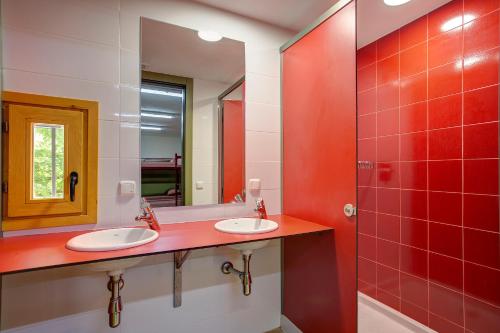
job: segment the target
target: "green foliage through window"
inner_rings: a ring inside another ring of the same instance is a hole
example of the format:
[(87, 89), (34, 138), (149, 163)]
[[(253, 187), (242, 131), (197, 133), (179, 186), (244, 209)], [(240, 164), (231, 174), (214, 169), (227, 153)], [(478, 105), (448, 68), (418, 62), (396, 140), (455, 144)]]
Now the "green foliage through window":
[(64, 198), (64, 126), (55, 124), (33, 124), (33, 199), (39, 199)]

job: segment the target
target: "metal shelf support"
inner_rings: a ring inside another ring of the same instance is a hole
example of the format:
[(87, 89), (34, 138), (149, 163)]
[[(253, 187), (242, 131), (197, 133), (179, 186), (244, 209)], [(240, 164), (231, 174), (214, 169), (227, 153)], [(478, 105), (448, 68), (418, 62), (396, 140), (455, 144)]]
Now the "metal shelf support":
[(182, 304), (182, 267), (187, 258), (191, 254), (191, 250), (186, 251), (178, 251), (174, 252), (174, 289), (173, 287), (174, 293), (173, 302), (174, 308), (180, 307)]

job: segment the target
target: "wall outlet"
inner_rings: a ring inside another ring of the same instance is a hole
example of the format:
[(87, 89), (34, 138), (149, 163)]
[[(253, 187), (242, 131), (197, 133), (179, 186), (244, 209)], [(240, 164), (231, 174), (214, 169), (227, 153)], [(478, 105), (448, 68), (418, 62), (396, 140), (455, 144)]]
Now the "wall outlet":
[(120, 194), (123, 195), (134, 195), (136, 192), (136, 182), (131, 180), (123, 180), (119, 182), (120, 186)]
[(249, 179), (249, 190), (252, 191), (257, 191), (261, 189), (261, 180), (257, 178), (252, 178), (254, 179)]

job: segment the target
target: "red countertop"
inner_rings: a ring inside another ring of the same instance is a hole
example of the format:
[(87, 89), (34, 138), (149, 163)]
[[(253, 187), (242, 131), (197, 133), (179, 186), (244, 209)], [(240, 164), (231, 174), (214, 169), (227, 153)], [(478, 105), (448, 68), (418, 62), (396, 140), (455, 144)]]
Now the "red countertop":
[(40, 269), (51, 268), (114, 259), (150, 255), (184, 250), (204, 248), (252, 241), (278, 238), (303, 234), (334, 230), (332, 228), (300, 219), (284, 215), (276, 215), (268, 217), (279, 224), (279, 228), (273, 232), (250, 235), (243, 235), (223, 233), (215, 230), (214, 225), (217, 221), (204, 221), (168, 224), (162, 224), (159, 237), (156, 241), (137, 247), (121, 250), (101, 252), (79, 252), (70, 250), (65, 247), (66, 242), (73, 237), (86, 232), (67, 232), (4, 238), (0, 238), (0, 275)]

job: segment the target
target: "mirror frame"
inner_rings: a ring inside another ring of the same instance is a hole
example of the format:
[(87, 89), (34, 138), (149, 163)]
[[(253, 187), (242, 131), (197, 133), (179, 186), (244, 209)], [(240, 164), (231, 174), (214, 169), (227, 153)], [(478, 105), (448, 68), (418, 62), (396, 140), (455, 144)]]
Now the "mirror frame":
[[(247, 164), (246, 155), (245, 153), (244, 166), (244, 171), (243, 176), (245, 185), (244, 190), (243, 202), (235, 202), (223, 203), (222, 180), (223, 172), (222, 167), (219, 167), (218, 174), (218, 202), (216, 203), (193, 205), (192, 202), (188, 205), (184, 202), (184, 206), (161, 206), (156, 208), (172, 210), (173, 209), (194, 209), (200, 207), (213, 207), (229, 205), (236, 206), (246, 206), (247, 194)], [(219, 155), (218, 162), (220, 166), (223, 159), (222, 140), (222, 122), (223, 108), (221, 104), (222, 99), (238, 87), (245, 81), (246, 71), (246, 51), (244, 59), (244, 75), (217, 97), (218, 125), (218, 143)], [(142, 63), (142, 46), (143, 20), (150, 20), (169, 25), (173, 25), (182, 28), (196, 31), (196, 29), (144, 16), (139, 16), (139, 80), (139, 85), (142, 85), (143, 75), (144, 71), (153, 74), (160, 74), (174, 77), (175, 75), (151, 72), (143, 68)], [(139, 161), (142, 161), (141, 146), (142, 139), (140, 129), (141, 119), (140, 114), (141, 100), (139, 87)], [(192, 136), (184, 140), (188, 140), (183, 145), (183, 156), (187, 147), (192, 149), (193, 140)], [(243, 121), (244, 133), (243, 148), (246, 152), (246, 117), (244, 114)], [(139, 168), (139, 197), (142, 198), (142, 177), (141, 168)], [(246, 50), (246, 42), (244, 41), (228, 37), (222, 35), (222, 38), (226, 38), (243, 44), (243, 49)], [(185, 104), (186, 114), (186, 118), (190, 117), (191, 125), (193, 120), (193, 114), (189, 114), (187, 106)], [(186, 119), (183, 119), (182, 129), (183, 135), (186, 131)], [(194, 83), (192, 78), (190, 84), (190, 91), (193, 96)], [(194, 103), (194, 99), (191, 95), (191, 107)], [(191, 185), (187, 191), (192, 192), (192, 178)], [(246, 114), (246, 100), (242, 100), (245, 107)], [(192, 164), (189, 172), (192, 177)], [(183, 173), (182, 177), (186, 176), (187, 172)], [(186, 104), (190, 101), (187, 96)], [(183, 181), (186, 187), (187, 183)]]
[[(224, 106), (223, 99), (231, 93), (242, 85), (245, 81), (245, 74), (240, 79), (233, 84), (222, 93), (218, 97), (218, 143), (219, 155), (218, 190), (218, 204), (233, 204), (238, 202), (223, 203), (224, 193), (223, 178), (224, 174), (223, 165), (224, 155), (223, 136)], [(245, 182), (242, 195), (243, 199), (243, 203), (246, 202), (246, 154), (245, 156), (244, 163), (245, 165), (243, 175)], [(246, 142), (246, 130), (245, 113), (243, 115), (243, 127), (245, 132), (243, 136), (243, 149), (245, 152)], [(244, 113), (246, 110), (246, 106), (245, 99), (241, 98), (244, 106)]]

